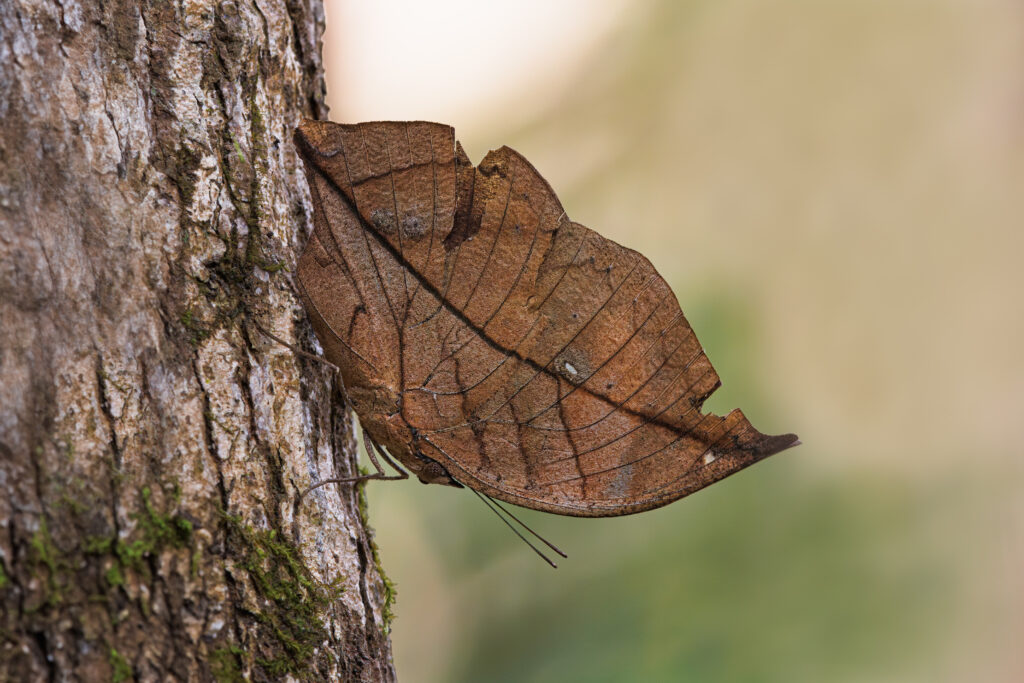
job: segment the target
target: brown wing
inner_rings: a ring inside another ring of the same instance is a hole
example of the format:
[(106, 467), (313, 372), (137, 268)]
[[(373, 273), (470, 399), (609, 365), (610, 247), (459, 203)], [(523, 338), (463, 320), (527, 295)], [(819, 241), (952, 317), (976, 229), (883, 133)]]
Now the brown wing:
[[(609, 516), (637, 512), (667, 504), (796, 443), (795, 435), (769, 437), (755, 430), (738, 409), (725, 417), (702, 413), (701, 405), (720, 383), (669, 287), (646, 258), (568, 219), (552, 189), (526, 160), (508, 147), (491, 152), (474, 170), (448, 126), (422, 123), (374, 123), (349, 126), (307, 121), (297, 135), (321, 201), (348, 213), (328, 226), (333, 242), (323, 248), (339, 266), (338, 286), (359, 289), (364, 318), (340, 315), (336, 326), (349, 328), (344, 343), (375, 366), (389, 365), (402, 392), (402, 416), (415, 430), (416, 449), (443, 464), (458, 481), (497, 498), (534, 509), (579, 516)], [(384, 354), (401, 361), (387, 364)]]

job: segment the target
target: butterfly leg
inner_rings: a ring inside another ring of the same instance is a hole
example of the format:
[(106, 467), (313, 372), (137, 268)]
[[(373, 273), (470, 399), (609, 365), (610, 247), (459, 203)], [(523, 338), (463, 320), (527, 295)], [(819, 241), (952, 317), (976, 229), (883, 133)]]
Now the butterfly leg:
[[(262, 333), (268, 337), (291, 350), (295, 354), (321, 363), (331, 368), (335, 373), (337, 380), (337, 385), (343, 400), (343, 406), (347, 409), (353, 408), (349, 399), (342, 375), (339, 367), (323, 357), (312, 354), (302, 350), (278, 337), (267, 330), (255, 320), (252, 321), (255, 327)], [(401, 469), (385, 456), (385, 459), (396, 469)], [(370, 452), (369, 448), (366, 449)]]
[[(374, 473), (345, 478), (335, 478), (323, 480), (309, 487), (302, 492), (299, 497), (300, 502), (311, 491), (322, 486), (333, 483), (338, 484), (350, 483), (357, 484), (370, 480), (400, 480), (409, 478), (408, 473), (391, 459), (384, 448), (377, 443), (366, 431), (362, 430), (366, 451), (375, 469)], [(324, 358), (304, 351), (278, 337), (253, 320), (254, 326), (264, 335), (288, 348), (297, 355), (325, 364), (335, 371), (337, 379), (337, 386), (340, 392), (345, 408), (352, 408), (339, 368), (334, 364)], [(396, 471), (396, 475), (387, 475), (377, 459), (376, 454), (380, 455), (382, 459)]]
[(322, 357), (302, 350), (278, 337), (266, 329), (256, 320), (252, 319), (253, 324), (261, 333), (289, 349), (295, 354), (327, 365), (340, 375), (340, 369), (334, 364)]
[[(384, 448), (379, 445), (364, 429), (363, 432), (364, 444), (368, 455), (376, 471), (370, 474), (364, 474), (352, 477), (325, 479), (305, 489), (299, 496), (300, 503), (308, 493), (315, 489), (328, 484), (345, 484), (349, 483), (357, 485), (370, 480), (401, 480), (410, 478), (408, 473), (388, 456)], [(375, 452), (381, 456), (389, 465), (398, 472), (394, 475), (387, 475), (377, 458)]]
[[(379, 445), (365, 430), (363, 430), (364, 444), (370, 459), (376, 470), (376, 475), (367, 475), (377, 479), (388, 480), (393, 480), (408, 479), (409, 475), (405, 470), (391, 459), (384, 448)], [(395, 475), (385, 475), (383, 469), (374, 454), (374, 450), (389, 465), (399, 473)]]

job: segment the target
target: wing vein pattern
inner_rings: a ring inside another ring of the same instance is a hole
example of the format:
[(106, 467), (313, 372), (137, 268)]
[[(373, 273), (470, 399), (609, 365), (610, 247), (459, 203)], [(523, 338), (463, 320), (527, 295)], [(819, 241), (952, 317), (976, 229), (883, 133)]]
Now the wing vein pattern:
[(324, 348), (355, 386), (388, 386), (398, 397), (388, 418), (408, 426), (413, 454), (439, 462), (456, 480), (503, 501), (564, 514), (600, 516), (637, 512), (669, 503), (795, 443), (795, 435), (767, 436), (757, 431), (737, 409), (724, 417), (702, 412), (702, 405), (720, 382), (669, 287), (646, 258), (569, 219), (549, 185), (521, 155), (506, 147), (491, 152), (474, 168), (448, 126), (423, 122), (344, 125), (306, 121), (297, 134), (314, 200), (314, 232), (300, 262), (299, 280), (315, 327), (338, 338)]

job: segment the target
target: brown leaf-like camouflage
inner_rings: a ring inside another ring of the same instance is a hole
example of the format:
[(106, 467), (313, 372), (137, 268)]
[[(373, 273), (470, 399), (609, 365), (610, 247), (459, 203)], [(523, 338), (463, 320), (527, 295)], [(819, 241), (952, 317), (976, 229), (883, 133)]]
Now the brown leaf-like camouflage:
[(738, 409), (723, 417), (702, 413), (701, 404), (721, 384), (671, 291), (646, 258), (568, 219), (551, 187), (521, 155), (506, 147), (491, 152), (474, 169), (449, 126), (424, 122), (389, 122), (348, 125), (308, 121), (295, 134), (314, 199), (314, 230), (299, 264), (298, 282), (314, 327), (327, 358), (339, 366), (351, 400), (365, 430), (424, 481), (461, 484), (513, 504), (567, 515), (612, 517), (663, 506), (796, 443), (796, 435), (767, 436), (755, 430)]

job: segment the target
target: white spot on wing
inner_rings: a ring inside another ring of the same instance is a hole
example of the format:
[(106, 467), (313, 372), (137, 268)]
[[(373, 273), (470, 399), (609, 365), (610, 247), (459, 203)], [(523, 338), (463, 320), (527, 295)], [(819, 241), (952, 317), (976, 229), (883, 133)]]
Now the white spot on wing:
[(611, 484), (609, 488), (610, 496), (614, 498), (622, 498), (628, 495), (632, 477), (632, 464), (628, 464), (621, 467), (617, 470), (615, 479)]

